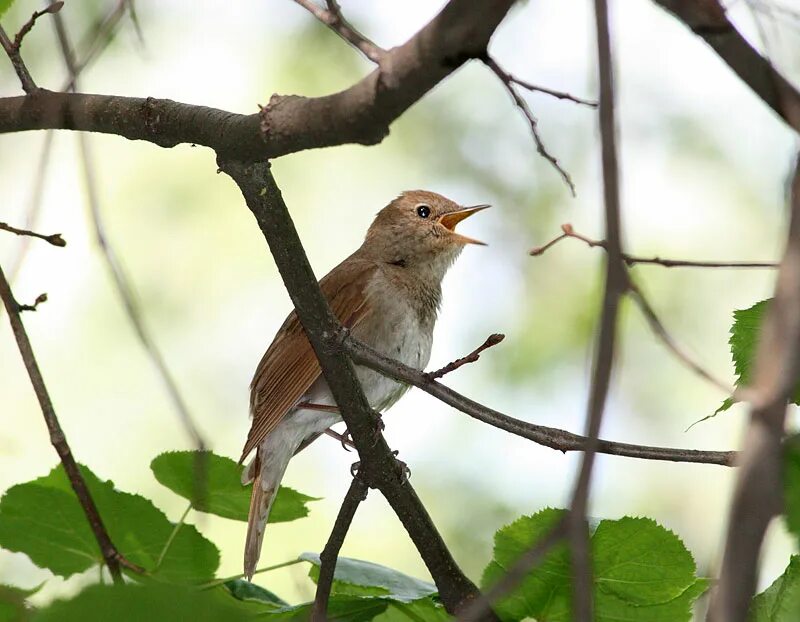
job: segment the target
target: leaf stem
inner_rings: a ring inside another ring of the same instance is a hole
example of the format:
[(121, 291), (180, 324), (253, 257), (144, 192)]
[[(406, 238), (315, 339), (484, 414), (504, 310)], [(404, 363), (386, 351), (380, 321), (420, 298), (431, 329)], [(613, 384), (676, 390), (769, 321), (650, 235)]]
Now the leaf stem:
[[(253, 572), (253, 575), (270, 571), (294, 565), (301, 562), (306, 561), (300, 558), (296, 558), (291, 560), (274, 565), (258, 569)], [(231, 581), (243, 578), (245, 576), (243, 573), (228, 577), (214, 580), (208, 583), (198, 586), (202, 589), (208, 589), (222, 584)]]
[(175, 525), (160, 554), (153, 572), (159, 569), (180, 528), (184, 525), (189, 512), (192, 508), (192, 504), (190, 503), (179, 520)]

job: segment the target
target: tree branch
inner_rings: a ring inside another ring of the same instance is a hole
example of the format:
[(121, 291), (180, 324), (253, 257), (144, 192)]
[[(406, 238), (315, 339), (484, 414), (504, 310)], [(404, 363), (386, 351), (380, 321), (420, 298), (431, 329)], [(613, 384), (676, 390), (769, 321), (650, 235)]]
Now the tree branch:
[(608, 18), (608, 0), (594, 0), (595, 9), (600, 95), (599, 122), (600, 126), (607, 253), (604, 298), (587, 414), (586, 434), (588, 438), (580, 469), (575, 483), (568, 521), (568, 536), (571, 550), (573, 619), (579, 622), (593, 621), (593, 584), (587, 513), (591, 476), (599, 443), (598, 439), (613, 368), (618, 316), (620, 302), (629, 285), (625, 266), (622, 260), (621, 219), (618, 163), (617, 159), (614, 81)]
[(451, 0), (437, 16), (403, 45), (388, 51), (380, 67), (346, 90), (324, 97), (275, 96), (259, 114), (244, 115), (160, 99), (57, 93), (41, 89), (26, 97), (0, 98), (0, 133), (42, 129), (67, 129), (116, 134), (130, 139), (145, 140), (164, 147), (185, 143), (208, 146), (227, 158), (248, 159), (273, 158), (303, 150), (350, 143), (377, 144), (388, 134), (390, 124), (433, 87), (468, 60), (483, 56), (492, 34), (511, 6), (514, 0), (490, 0), (478, 7), (470, 0)]
[(0, 296), (6, 309), (16, 342), (41, 408), (49, 432), (50, 440), (60, 458), (65, 472), (85, 514), (109, 571), (115, 583), (122, 583), (121, 566), (138, 573), (145, 572), (142, 568), (130, 562), (120, 554), (111, 540), (96, 506), (71, 451), (52, 404), (19, 313), (20, 307), (15, 298), (0, 266)]
[(774, 299), (768, 310), (760, 333), (752, 385), (748, 392), (751, 397), (750, 419), (739, 460), (739, 470), (731, 507), (725, 549), (719, 583), (713, 597), (708, 619), (713, 622), (745, 622), (748, 617), (749, 604), (756, 587), (759, 555), (765, 531), (773, 516), (781, 511), (783, 498), (782, 481), (782, 441), (788, 400), (800, 374), (800, 160), (799, 156), (792, 184), (791, 215), (787, 244), (776, 282)]
[(478, 361), (481, 353), (487, 349), (499, 344), (505, 339), (505, 335), (501, 334), (492, 334), (486, 339), (484, 343), (467, 355), (456, 360), (435, 371), (425, 373), (427, 380), (435, 380), (442, 377), (447, 374), (452, 372), (467, 364), (473, 363)]
[[(429, 379), (426, 374), (387, 357), (347, 334), (342, 341), (342, 346), (355, 363), (366, 366), (394, 379), (419, 388), (454, 408), (484, 423), (558, 451), (585, 451), (588, 441), (587, 437), (559, 429), (530, 423), (509, 416), (478, 403), (440, 383)], [(597, 452), (611, 455), (663, 461), (712, 464), (732, 467), (736, 452), (680, 449), (649, 446), (598, 440)]]
[(62, 247), (66, 246), (66, 241), (62, 238), (61, 234), (55, 234), (45, 235), (26, 229), (22, 229), (14, 227), (3, 222), (0, 222), (0, 230), (4, 230), (17, 235), (33, 237), (43, 240), (55, 246)]
[(724, 7), (718, 0), (652, 0), (680, 20), (696, 34), (705, 40), (753, 92), (778, 114), (795, 131), (800, 132), (800, 92), (763, 57), (747, 41), (727, 18)]
[[(646, 257), (634, 256), (623, 252), (622, 258), (626, 265), (631, 266), (638, 264), (652, 264), (668, 268), (677, 267), (708, 268), (775, 268), (779, 266), (778, 262), (758, 262), (736, 261), (731, 262), (686, 260), (678, 259), (666, 259), (658, 257)], [(562, 233), (543, 245), (532, 249), (528, 252), (532, 256), (539, 256), (561, 241), (567, 238), (574, 238), (582, 241), (590, 247), (606, 248), (607, 244), (606, 240), (598, 240), (592, 239), (575, 231), (570, 223), (561, 224)]]
[(341, 506), (328, 540), (320, 556), (320, 567), (314, 604), (311, 616), (311, 622), (326, 622), (328, 603), (335, 572), (338, 555), (358, 507), (362, 501), (366, 499), (369, 487), (355, 474)]
[(344, 17), (336, 0), (326, 0), (328, 8), (323, 8), (313, 0), (293, 0), (304, 8), (353, 47), (358, 50), (370, 61), (379, 64), (386, 51), (378, 46), (352, 26)]
[[(338, 345), (341, 327), (334, 317), (320, 290), (286, 206), (266, 162), (246, 163), (219, 158), (219, 167), (236, 182), (266, 239), (299, 318), (319, 361), (325, 378), (358, 450), (361, 464), (359, 474), (368, 486), (379, 489), (400, 519), (421, 555), (437, 586), (447, 611), (454, 615), (478, 596), (478, 589), (462, 572), (451, 555), (424, 507), (384, 439), (356, 376), (354, 366)], [(497, 621), (497, 617), (490, 613), (483, 620)]]
[(19, 50), (9, 38), (2, 26), (0, 24), (0, 43), (8, 56), (24, 90), (28, 95), (36, 92), (38, 88), (21, 57)]

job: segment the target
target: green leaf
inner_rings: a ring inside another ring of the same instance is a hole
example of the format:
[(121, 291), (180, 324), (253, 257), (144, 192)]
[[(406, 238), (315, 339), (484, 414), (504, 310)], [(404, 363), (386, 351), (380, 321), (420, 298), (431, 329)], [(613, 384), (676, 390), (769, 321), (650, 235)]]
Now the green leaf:
[(235, 579), (224, 583), (224, 587), (228, 590), (231, 595), (240, 600), (247, 601), (254, 601), (271, 605), (277, 608), (289, 607), (289, 603), (283, 600), (272, 592), (251, 582), (241, 579)]
[(31, 619), (33, 611), (26, 602), (29, 597), (39, 591), (43, 584), (30, 589), (26, 589), (0, 584), (0, 622), (26, 622)]
[[(191, 502), (194, 509), (235, 520), (247, 521), (250, 501), (250, 487), (241, 485), (242, 467), (232, 460), (210, 452), (181, 451), (162, 453), (151, 462), (151, 469), (160, 483)], [(307, 502), (319, 499), (299, 493), (291, 488), (280, 487), (269, 517), (269, 523), (287, 522), (308, 516)]]
[[(98, 546), (82, 509), (60, 465), (44, 477), (10, 488), (0, 501), (0, 547), (27, 554), (34, 563), (64, 577), (83, 571), (103, 561)], [(160, 510), (144, 497), (116, 490), (112, 482), (99, 480), (86, 466), (79, 467), (112, 540), (123, 555), (161, 579), (182, 582), (202, 582), (212, 580), (219, 563), (219, 551), (191, 525), (182, 525), (178, 530), (160, 567), (156, 568), (159, 557), (175, 527)]]
[(2, 17), (8, 10), (13, 4), (15, 0), (0, 0), (0, 17)]
[(783, 476), (785, 518), (788, 529), (800, 540), (800, 435), (795, 435), (786, 440), (784, 447)]
[[(384, 596), (394, 600), (408, 603), (437, 593), (437, 589), (434, 584), (411, 577), (393, 569), (367, 561), (343, 557), (338, 557), (334, 576), (334, 585), (331, 593), (340, 594), (352, 594), (366, 596)], [(299, 558), (314, 564), (309, 574), (316, 583), (319, 573), (320, 558), (318, 554), (312, 553), (303, 553)]]
[(800, 617), (800, 556), (793, 556), (784, 573), (773, 582), (771, 586), (754, 598), (751, 605), (749, 618), (749, 622), (796, 622)]
[(261, 610), (230, 597), (221, 590), (199, 590), (181, 586), (151, 583), (146, 585), (132, 584), (117, 586), (94, 585), (86, 589), (71, 600), (57, 601), (37, 613), (33, 622), (84, 622), (88, 620), (112, 620), (116, 622), (140, 622), (149, 620), (155, 622), (170, 620), (190, 620), (194, 622), (238, 622), (253, 619)]
[[(620, 520), (601, 520), (591, 538), (596, 619), (603, 621), (635, 620), (639, 622), (677, 622), (691, 619), (691, 604), (707, 587), (707, 581), (695, 578), (695, 564), (690, 554), (676, 536), (650, 519), (625, 517)], [(531, 616), (542, 622), (568, 622), (571, 618), (571, 576), (569, 550), (563, 541), (551, 549), (540, 565), (527, 575), (517, 590), (497, 603), (495, 609), (503, 620), (520, 620)], [(523, 517), (495, 533), (494, 557), (484, 572), (482, 586), (486, 589), (502, 578), (519, 557), (549, 533), (564, 515), (564, 510), (546, 509), (533, 516)]]
[[(329, 602), (327, 619), (333, 622), (369, 622), (387, 610), (388, 602), (382, 599), (370, 598), (362, 598), (351, 596), (332, 596)], [(259, 620), (268, 620), (272, 622), (305, 622), (309, 620), (313, 606), (313, 602), (292, 607), (288, 607), (259, 615)]]
[(390, 600), (386, 611), (374, 618), (373, 622), (442, 622), (454, 619), (446, 611), (442, 605), (436, 602), (430, 597), (406, 603), (394, 600)]

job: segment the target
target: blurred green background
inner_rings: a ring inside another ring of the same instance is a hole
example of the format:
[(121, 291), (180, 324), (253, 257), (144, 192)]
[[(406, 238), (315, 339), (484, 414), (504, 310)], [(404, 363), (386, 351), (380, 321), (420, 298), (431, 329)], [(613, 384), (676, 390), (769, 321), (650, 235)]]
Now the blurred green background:
[[(447, 379), (449, 385), (488, 405), (531, 422), (582, 431), (602, 272), (601, 253), (569, 239), (537, 259), (526, 252), (557, 234), (566, 221), (588, 236), (602, 238), (598, 133), (592, 110), (536, 94), (526, 96), (539, 120), (543, 139), (577, 183), (575, 200), (551, 167), (535, 153), (527, 125), (496, 78), (478, 62), (465, 66), (404, 115), (378, 147), (346, 146), (295, 154), (275, 161), (274, 172), (319, 277), (358, 246), (375, 212), (404, 189), (427, 188), (466, 204), (488, 202), (495, 207), (462, 227), (490, 246), (467, 249), (448, 275), (431, 364), (435, 368), (470, 351), (494, 331), (507, 334), (505, 342)], [(149, 325), (213, 451), (237, 458), (248, 429), (247, 402), (251, 373), (291, 306), (262, 237), (231, 179), (215, 173), (214, 153), (185, 145), (170, 150), (95, 134), (91, 140), (107, 232), (133, 278)], [(767, 260), (779, 257), (785, 220), (784, 182), (796, 148), (796, 137), (738, 81), (705, 44), (648, 0), (612, 3), (619, 99), (625, 241), (630, 252), (693, 259)], [(147, 495), (177, 521), (185, 503), (156, 482), (147, 465), (163, 450), (192, 447), (124, 314), (90, 231), (76, 135), (57, 133), (37, 231), (64, 233), (65, 250), (34, 242), (13, 285), (21, 302), (47, 291), (50, 300), (24, 318), (59, 416), (78, 459), (125, 490)], [(318, 95), (346, 88), (372, 67), (290, 0), (138, 2), (144, 45), (126, 19), (106, 52), (83, 74), (82, 91), (159, 97), (252, 113), (274, 93)], [(414, 389), (386, 417), (386, 437), (413, 470), (413, 482), (463, 568), (476, 580), (490, 556), (492, 532), (521, 514), (567, 503), (578, 456), (560, 454), (476, 422)], [(618, 366), (602, 436), (622, 441), (710, 449), (736, 448), (747, 410), (740, 406), (685, 433), (686, 426), (714, 411), (725, 396), (681, 365), (655, 340), (636, 309), (625, 305)], [(648, 514), (679, 534), (696, 556), (701, 573), (713, 573), (718, 563), (733, 472), (722, 467), (649, 462), (601, 456), (595, 474), (591, 513), (601, 518)], [(775, 273), (768, 271), (696, 270), (637, 267), (634, 274), (675, 337), (717, 376), (733, 379), (727, 340), (733, 312), (770, 295)], [(590, 97), (596, 92), (592, 3), (534, 0), (516, 5), (495, 35), (490, 50), (506, 69), (536, 83)], [(57, 461), (5, 318), (0, 323), (0, 490), (47, 473)], [(349, 466), (357, 457), (324, 437), (292, 462), (284, 482), (321, 500), (307, 519), (268, 528), (262, 566), (322, 548), (349, 481)], [(379, 494), (373, 493), (359, 511), (343, 551), (426, 578), (428, 574), (398, 521)], [(0, 220), (19, 225), (25, 221), (44, 132), (0, 137)], [(384, 48), (400, 44), (434, 16), (443, 2), (344, 1), (346, 15)], [(737, 2), (730, 15), (754, 44), (764, 49), (787, 76), (800, 81), (800, 21)], [(24, 43), (23, 54), (38, 84), (57, 90), (65, 79), (51, 24), (45, 16)], [(197, 527), (223, 548), (220, 576), (240, 573), (245, 524), (195, 514)], [(313, 596), (304, 567), (293, 566), (256, 579), (291, 601)], [(22, 555), (0, 550), (0, 581), (30, 587), (50, 577)], [(61, 12), (75, 38), (114, 3), (109, 0), (69, 1)], [(768, 534), (762, 586), (783, 571), (792, 548), (780, 522)], [(34, 602), (74, 593), (94, 576), (50, 581)], [(39, 3), (18, 0), (2, 23), (14, 32)], [(14, 264), (21, 241), (7, 233), (0, 237), (0, 262)], [(8, 62), (0, 59), (2, 96), (20, 92)]]

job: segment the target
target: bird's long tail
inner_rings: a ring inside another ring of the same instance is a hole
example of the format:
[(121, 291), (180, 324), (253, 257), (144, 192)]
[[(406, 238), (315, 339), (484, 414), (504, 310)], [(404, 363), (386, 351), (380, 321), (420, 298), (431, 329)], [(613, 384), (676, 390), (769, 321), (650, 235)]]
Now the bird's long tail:
[(266, 526), (272, 506), (288, 463), (297, 447), (281, 447), (267, 441), (258, 448), (256, 457), (252, 463), (245, 468), (242, 479), (245, 485), (249, 479), (253, 481), (244, 554), (244, 573), (247, 579), (251, 579), (255, 571), (260, 555)]

